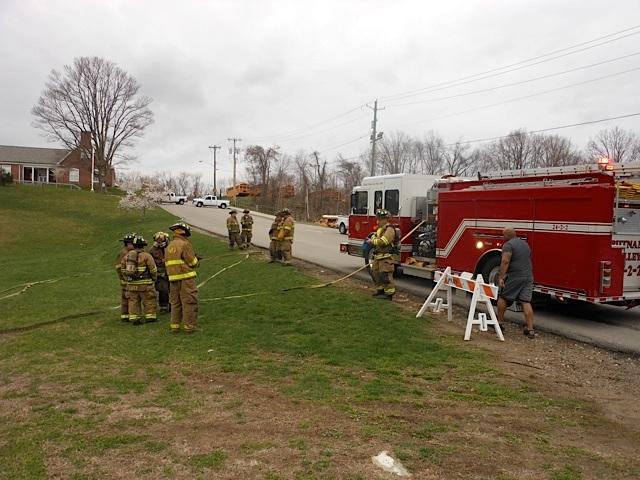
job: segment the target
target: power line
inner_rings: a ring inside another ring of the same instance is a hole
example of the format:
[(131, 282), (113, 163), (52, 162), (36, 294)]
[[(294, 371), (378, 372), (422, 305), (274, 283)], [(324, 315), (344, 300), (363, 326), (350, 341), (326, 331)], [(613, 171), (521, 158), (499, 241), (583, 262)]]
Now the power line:
[(320, 154), (325, 153), (328, 151), (334, 150), (343, 146), (345, 146), (353, 143), (357, 141), (368, 137), (368, 135), (364, 135), (354, 139), (329, 148), (323, 150), (318, 152)]
[(466, 76), (453, 80), (442, 82), (418, 89), (392, 95), (381, 97), (382, 100), (399, 100), (401, 99), (450, 88), (502, 75), (551, 61), (581, 52), (607, 44), (635, 35), (640, 34), (640, 31), (634, 32), (590, 46), (535, 62), (534, 61), (540, 59), (595, 42), (616, 35), (640, 28), (640, 24), (632, 27), (584, 42), (568, 47), (534, 57), (501, 67)]
[[(626, 118), (637, 116), (640, 116), (640, 112), (612, 117), (576, 123), (530, 131), (525, 133), (529, 135), (568, 128), (593, 124)], [(513, 134), (510, 134), (501, 136), (484, 138), (457, 142), (443, 145), (446, 147), (454, 146), (458, 144), (465, 144), (476, 143), (499, 140), (513, 136)]]
[(504, 101), (485, 105), (462, 111), (449, 114), (434, 118), (412, 123), (417, 124), (435, 121), (469, 113), (484, 109), (511, 103), (521, 100), (559, 91), (578, 86), (629, 73), (635, 71), (640, 70), (640, 66), (635, 68), (631, 69), (580, 82), (570, 84), (560, 87), (539, 92), (523, 96), (517, 97)]
[[(527, 65), (523, 65), (552, 55), (570, 50), (638, 29), (640, 25), (636, 25), (631, 27), (570, 46), (523, 60), (501, 67), (470, 75), (453, 80), (436, 84), (431, 86), (387, 96), (380, 98), (387, 100), (392, 99), (397, 100), (457, 86), (501, 75), (556, 59), (619, 40), (630, 36), (640, 34), (640, 31), (620, 36), (610, 40), (562, 55)], [(315, 134), (311, 133), (303, 135), (300, 134), (310, 131), (344, 117), (363, 108), (365, 103), (317, 123), (289, 131), (263, 137), (253, 140), (257, 142), (275, 139), (279, 140), (279, 143), (284, 143), (294, 139), (286, 137), (297, 136), (299, 138)], [(339, 127), (337, 126), (315, 133), (322, 133)], [(500, 72), (502, 70), (520, 66), (511, 70)], [(354, 119), (344, 124), (358, 120)]]
[(445, 100), (498, 90), (499, 89), (520, 85), (565, 74), (598, 66), (610, 63), (635, 56), (640, 55), (640, 51), (634, 53), (595, 63), (570, 69), (525, 80), (505, 84), (478, 90), (458, 94), (415, 101), (395, 104), (393, 103), (386, 105), (389, 107), (399, 107)]
[(301, 133), (306, 131), (311, 130), (346, 116), (354, 112), (362, 109), (365, 105), (364, 103), (342, 113), (319, 122), (305, 127), (299, 128), (286, 132), (274, 135), (270, 135), (256, 139), (255, 141), (259, 141), (270, 140), (274, 138), (278, 139)]
[(276, 143), (281, 144), (288, 143), (295, 140), (309, 136), (322, 134), (349, 124), (355, 122), (369, 116), (366, 113), (365, 115), (361, 115), (351, 120), (341, 123), (329, 128), (322, 130), (308, 133), (294, 137), (278, 142)]

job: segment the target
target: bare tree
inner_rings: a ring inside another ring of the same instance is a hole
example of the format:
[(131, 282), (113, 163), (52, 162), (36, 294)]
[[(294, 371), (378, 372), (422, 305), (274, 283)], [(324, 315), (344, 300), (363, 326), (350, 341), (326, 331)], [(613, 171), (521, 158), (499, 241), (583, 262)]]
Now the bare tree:
[(441, 173), (445, 164), (447, 154), (443, 139), (433, 131), (428, 132), (423, 141), (416, 141), (414, 145), (414, 149), (416, 153), (419, 169), (423, 174), (432, 175)]
[(184, 195), (188, 195), (191, 185), (191, 175), (186, 172), (180, 172), (176, 178), (176, 183), (179, 194)]
[(613, 128), (600, 131), (595, 138), (589, 141), (587, 147), (589, 157), (592, 161), (596, 161), (601, 158), (606, 157), (616, 163), (627, 163), (640, 161), (640, 140), (634, 132), (630, 130), (624, 130), (616, 126)]
[(279, 153), (279, 147), (271, 147), (265, 148), (258, 145), (250, 145), (245, 150), (245, 160), (247, 164), (246, 169), (250, 179), (253, 184), (260, 184), (263, 197), (267, 193), (268, 189), (272, 163), (276, 160)]
[(491, 161), (490, 169), (504, 170), (521, 169), (530, 168), (537, 165), (540, 151), (540, 145), (535, 139), (524, 130), (515, 130), (505, 137), (497, 141), (489, 146), (487, 152)]
[(412, 154), (412, 150), (413, 142), (409, 136), (402, 132), (392, 132), (389, 136), (384, 138), (380, 143), (380, 147), (378, 154), (382, 173), (394, 174), (399, 173), (410, 173), (415, 171), (415, 165), (413, 165), (414, 158)]
[(292, 158), (296, 168), (296, 173), (299, 196), (304, 206), (305, 217), (307, 221), (310, 219), (309, 202), (310, 176), (310, 165), (308, 161), (308, 156), (304, 151), (300, 151)]
[(325, 189), (328, 183), (329, 176), (327, 160), (320, 161), (319, 152), (315, 151), (311, 153), (312, 164), (314, 169), (314, 184), (315, 190), (318, 194), (317, 209), (322, 210), (324, 206), (324, 197)]
[(466, 175), (468, 170), (472, 163), (472, 157), (468, 154), (469, 146), (468, 144), (464, 144), (459, 141), (447, 149), (444, 154), (444, 173), (448, 175), (459, 176)]
[(535, 137), (535, 141), (539, 143), (539, 153), (536, 166), (541, 167), (553, 167), (571, 165), (575, 165), (581, 162), (582, 159), (580, 155), (573, 147), (571, 141), (567, 138), (554, 135), (540, 135)]
[(126, 148), (132, 146), (135, 138), (142, 136), (144, 131), (153, 121), (153, 114), (149, 107), (152, 100), (148, 97), (139, 95), (140, 86), (134, 78), (111, 62), (99, 57), (80, 57), (73, 60), (73, 65), (65, 65), (62, 72), (52, 69), (45, 87), (37, 103), (32, 109), (32, 113), (35, 117), (34, 126), (42, 130), (50, 140), (62, 142), (67, 148), (73, 149), (79, 147), (81, 131), (90, 131), (95, 155), (96, 166), (101, 184), (113, 166), (131, 159), (125, 153)]
[(203, 193), (203, 176), (201, 172), (196, 174), (191, 174), (191, 197), (193, 198), (200, 197)]
[(342, 181), (345, 192), (350, 193), (354, 186), (360, 185), (364, 176), (363, 164), (361, 162), (344, 159), (340, 154), (337, 160), (337, 177), (341, 179)]

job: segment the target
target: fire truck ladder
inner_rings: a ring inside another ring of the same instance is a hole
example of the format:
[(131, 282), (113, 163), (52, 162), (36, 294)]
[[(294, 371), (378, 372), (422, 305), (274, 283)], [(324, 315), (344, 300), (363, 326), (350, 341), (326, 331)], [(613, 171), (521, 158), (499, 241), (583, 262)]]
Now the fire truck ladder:
[(607, 173), (611, 173), (617, 177), (627, 177), (640, 176), (640, 164), (629, 164), (607, 165), (604, 169), (601, 165), (592, 164), (571, 166), (551, 167), (546, 167), (517, 170), (510, 170), (491, 172), (481, 175), (481, 179), (491, 180), (492, 179), (499, 179), (529, 177), (548, 176), (567, 174)]

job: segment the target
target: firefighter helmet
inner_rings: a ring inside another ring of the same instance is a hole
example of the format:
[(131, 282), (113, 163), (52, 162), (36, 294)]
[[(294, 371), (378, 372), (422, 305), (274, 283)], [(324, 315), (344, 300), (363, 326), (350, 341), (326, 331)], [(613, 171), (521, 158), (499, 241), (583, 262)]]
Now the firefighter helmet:
[(191, 229), (186, 223), (182, 222), (178, 222), (169, 227), (171, 231), (180, 230), (182, 230), (186, 236), (191, 236)]
[(381, 218), (389, 218), (391, 215), (389, 211), (385, 209), (378, 209), (376, 212), (376, 217)]
[(147, 245), (147, 243), (145, 239), (140, 235), (136, 235), (133, 239), (132, 244), (133, 242), (133, 246), (137, 248), (141, 248)]
[(283, 208), (281, 212), (285, 216), (290, 214), (291, 213), (289, 209), (287, 208)]
[(134, 238), (138, 235), (137, 234), (132, 232), (133, 233), (128, 233), (123, 236), (122, 241), (125, 245), (128, 244), (133, 243)]
[(244, 214), (248, 214), (251, 212), (247, 209), (244, 209), (243, 212)]
[(237, 211), (235, 210), (230, 210), (229, 215), (237, 214)]
[(169, 238), (169, 235), (164, 232), (160, 231), (155, 233), (153, 238), (155, 243), (159, 246), (166, 246), (166, 244)]

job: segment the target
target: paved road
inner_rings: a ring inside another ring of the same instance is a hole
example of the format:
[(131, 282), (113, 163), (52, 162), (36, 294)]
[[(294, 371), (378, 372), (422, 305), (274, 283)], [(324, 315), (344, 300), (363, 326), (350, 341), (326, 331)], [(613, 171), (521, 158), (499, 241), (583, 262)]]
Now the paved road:
[[(548, 307), (536, 311), (536, 325), (538, 329), (609, 349), (636, 354), (640, 354), (640, 308), (629, 310), (617, 307), (588, 304), (583, 302), (564, 304), (552, 302)], [(341, 272), (349, 273), (363, 264), (363, 259), (348, 256), (339, 252), (339, 244), (347, 238), (334, 229), (297, 223), (296, 226), (293, 253), (295, 257)], [(230, 210), (207, 207), (201, 209), (188, 204), (183, 206), (173, 205), (163, 206), (166, 210), (183, 219), (190, 224), (221, 235), (226, 235), (226, 220)], [(254, 214), (254, 243), (261, 247), (268, 247), (269, 240), (267, 233), (273, 218), (262, 214)], [(431, 282), (421, 279), (404, 277), (398, 280), (398, 288), (419, 296), (426, 297), (432, 286)], [(509, 311), (507, 319), (521, 323), (521, 314)], [(455, 303), (468, 304), (468, 296), (457, 294)], [(361, 272), (360, 278), (367, 278), (367, 273)]]

